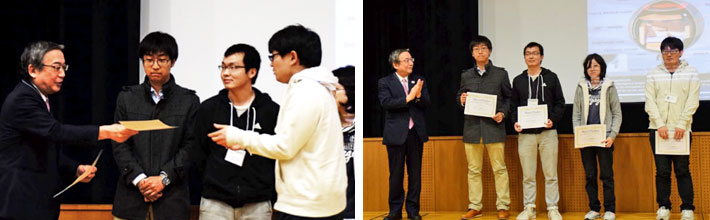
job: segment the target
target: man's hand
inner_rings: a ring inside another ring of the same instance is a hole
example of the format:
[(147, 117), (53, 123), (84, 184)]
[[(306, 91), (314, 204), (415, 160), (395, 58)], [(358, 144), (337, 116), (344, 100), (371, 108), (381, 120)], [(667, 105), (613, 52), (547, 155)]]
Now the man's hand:
[(519, 133), (522, 132), (523, 129), (522, 128), (519, 124), (518, 122), (515, 122), (514, 126), (514, 130)]
[(207, 135), (214, 141), (214, 142), (228, 149), (235, 150), (239, 150), (246, 149), (241, 145), (237, 144), (231, 146), (227, 144), (227, 138), (226, 136), (227, 132), (227, 128), (231, 127), (228, 125), (217, 124), (213, 124), (215, 128), (219, 129), (218, 130)]
[(546, 128), (551, 128), (553, 126), (553, 122), (549, 119), (547, 119), (547, 121), (545, 123)]
[(88, 176), (82, 180), (80, 181), (83, 183), (89, 183), (95, 176), (96, 171), (97, 173), (97, 168), (90, 165), (79, 165), (77, 168), (76, 177), (80, 176), (84, 173), (86, 172), (90, 172)]
[(467, 95), (467, 93), (465, 92), (461, 94), (460, 99), (461, 106), (465, 106)]
[(497, 114), (493, 116), (492, 119), (498, 123), (501, 123), (504, 117), (504, 114), (501, 112), (497, 112), (499, 113), (495, 113)]
[(143, 199), (147, 201), (152, 202), (156, 200), (161, 196), (162, 196), (162, 192), (165, 186), (163, 185), (161, 176), (151, 176), (149, 177), (144, 179), (139, 182), (138, 185), (139, 189), (145, 198)]
[(413, 89), (414, 92), (415, 90), (416, 98), (420, 98), (421, 96), (421, 92), (423, 88), (423, 80), (419, 79), (418, 79), (417, 83)]
[(613, 139), (609, 137), (610, 138), (608, 138), (601, 143), (604, 143), (606, 148), (610, 148), (614, 141)]
[(111, 139), (115, 141), (120, 143), (124, 142), (132, 136), (138, 133), (138, 131), (133, 130), (125, 128), (123, 125), (119, 124), (111, 124), (113, 125), (108, 125), (100, 126), (99, 129), (99, 135), (98, 139), (100, 140), (107, 139)]
[(668, 139), (668, 130), (666, 126), (664, 126), (657, 129), (657, 131), (658, 135), (663, 139)]
[(218, 129), (217, 131), (207, 134), (212, 140), (213, 141), (219, 145), (226, 147), (230, 147), (227, 144), (227, 135), (226, 137), (228, 125), (217, 124), (213, 124), (214, 127)]
[(675, 128), (674, 138), (677, 140), (681, 140), (683, 138), (685, 130), (680, 128)]

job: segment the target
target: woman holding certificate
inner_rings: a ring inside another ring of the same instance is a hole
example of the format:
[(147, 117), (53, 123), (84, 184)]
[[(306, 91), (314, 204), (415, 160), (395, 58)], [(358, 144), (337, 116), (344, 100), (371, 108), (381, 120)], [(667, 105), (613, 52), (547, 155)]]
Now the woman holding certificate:
[(604, 206), (604, 220), (615, 220), (615, 202), (613, 168), (613, 142), (619, 131), (622, 120), (622, 114), (616, 88), (611, 80), (604, 80), (606, 69), (606, 64), (601, 56), (595, 53), (587, 56), (583, 63), (585, 79), (579, 82), (576, 89), (572, 116), (575, 133), (575, 147), (580, 148), (586, 180), (586, 189), (589, 199), (589, 206), (590, 210), (585, 216), (585, 220), (599, 219), (601, 207), (598, 197), (597, 172), (597, 160), (599, 161), (600, 177), (603, 184)]

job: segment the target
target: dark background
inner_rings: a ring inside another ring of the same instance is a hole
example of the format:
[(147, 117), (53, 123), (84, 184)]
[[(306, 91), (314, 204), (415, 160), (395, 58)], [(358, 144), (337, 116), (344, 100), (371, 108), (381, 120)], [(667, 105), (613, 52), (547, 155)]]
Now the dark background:
[[(0, 23), (4, 33), (0, 37), (1, 65), (5, 71), (0, 72), (0, 103), (4, 102), (6, 96), (20, 80), (20, 55), (28, 43), (40, 40), (51, 41), (65, 45), (64, 56), (69, 68), (60, 92), (50, 96), (51, 107), (56, 118), (66, 124), (89, 125), (112, 124), (116, 98), (123, 85), (133, 85), (138, 83), (138, 63), (137, 49), (139, 42), (140, 0), (67, 0), (59, 1), (13, 0), (3, 2), (0, 8)], [(63, 146), (64, 153), (82, 164), (91, 164), (101, 148), (105, 150), (97, 164), (98, 172), (90, 184), (78, 184), (61, 196), (62, 203), (113, 203), (118, 172), (109, 141), (101, 141), (98, 146)], [(68, 185), (74, 179), (68, 178), (64, 179), (64, 184)]]
[[(433, 136), (461, 136), (463, 129), (463, 112), (457, 103), (456, 91), (459, 87), (461, 71), (473, 67), (474, 61), (468, 49), (468, 44), (474, 35), (478, 35), (478, 1), (462, 0), (433, 1), (419, 0), (412, 1), (398, 0), (386, 1), (364, 0), (364, 79), (363, 87), (364, 137), (381, 137), (384, 119), (384, 112), (380, 105), (377, 92), (377, 80), (385, 75), (394, 73), (392, 66), (387, 62), (389, 53), (398, 48), (408, 48), (415, 59), (413, 74), (419, 74), (425, 77), (432, 102), (426, 111), (428, 135)], [(644, 103), (622, 103), (623, 122), (621, 126), (621, 133), (648, 132), (648, 116), (644, 110)], [(710, 101), (701, 101), (700, 106), (695, 114), (692, 127), (693, 131), (710, 131)], [(567, 134), (572, 133), (572, 105), (567, 103), (563, 119), (558, 125), (558, 133)], [(509, 120), (505, 120), (508, 134), (516, 134)], [(516, 75), (523, 71), (507, 69), (509, 73)], [(496, 39), (491, 39), (494, 52), (496, 47)], [(564, 97), (570, 101), (575, 97)], [(520, 44), (521, 49), (525, 46)]]

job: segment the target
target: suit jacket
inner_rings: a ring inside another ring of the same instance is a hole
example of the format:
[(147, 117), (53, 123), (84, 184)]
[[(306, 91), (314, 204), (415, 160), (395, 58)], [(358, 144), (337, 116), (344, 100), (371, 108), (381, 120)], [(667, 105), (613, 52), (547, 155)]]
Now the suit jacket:
[(51, 198), (54, 194), (61, 190), (60, 181), (60, 174), (75, 176), (78, 164), (61, 154), (60, 143), (77, 143), (96, 144), (98, 137), (98, 126), (77, 126), (61, 124), (52, 115), (47, 108), (37, 89), (28, 81), (22, 80), (7, 97), (3, 105), (0, 114), (0, 218), (21, 219), (57, 219), (59, 214), (59, 198)]
[(189, 205), (188, 174), (191, 161), (188, 154), (196, 144), (193, 132), (195, 114), (199, 105), (199, 99), (193, 90), (186, 89), (175, 84), (175, 78), (171, 75), (170, 80), (162, 87), (164, 98), (156, 104), (151, 97), (150, 84), (147, 76), (143, 84), (125, 87), (118, 97), (115, 114), (115, 121), (132, 120), (146, 120), (159, 119), (166, 124), (178, 128), (162, 130), (145, 131), (133, 136), (124, 143), (114, 143), (114, 154), (120, 174), (116, 188), (112, 213), (117, 217), (127, 219), (145, 219), (149, 204), (144, 202), (143, 197), (138, 188), (132, 182), (139, 174), (143, 173), (148, 176), (158, 176), (162, 170), (166, 172), (171, 182), (163, 191), (163, 196), (153, 203), (154, 219), (189, 219)]
[[(425, 110), (430, 102), (426, 81), (423, 85), (421, 97), (406, 103), (406, 96), (402, 84), (397, 76), (393, 73), (383, 77), (378, 82), (378, 94), (381, 105), (385, 111), (385, 122), (383, 134), (383, 144), (388, 145), (401, 145), (405, 143), (409, 128), (409, 118), (411, 117), (414, 122), (414, 128), (422, 142), (428, 141), (428, 136), (426, 130)], [(408, 79), (408, 89), (411, 90), (416, 83), (418, 79), (425, 80), (423, 76), (409, 74)]]

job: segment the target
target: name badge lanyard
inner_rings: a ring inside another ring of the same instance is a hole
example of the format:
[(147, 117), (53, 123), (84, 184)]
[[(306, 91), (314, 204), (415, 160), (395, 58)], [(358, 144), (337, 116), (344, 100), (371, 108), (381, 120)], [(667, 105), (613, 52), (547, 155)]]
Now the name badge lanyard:
[[(529, 93), (529, 98), (528, 100), (532, 99), (532, 92), (531, 88), (532, 84), (531, 82), (533, 81), (529, 74), (528, 76), (528, 81), (529, 87), (528, 85)], [(541, 73), (537, 76), (540, 78), (540, 82), (536, 84), (536, 93), (540, 91), (540, 84), (544, 85), (544, 79), (541, 75)], [(544, 88), (542, 88), (542, 92), (541, 90), (542, 96), (540, 97), (536, 97), (539, 98), (544, 104)], [(536, 105), (539, 103), (535, 103)], [(530, 105), (530, 103), (527, 104)]]

